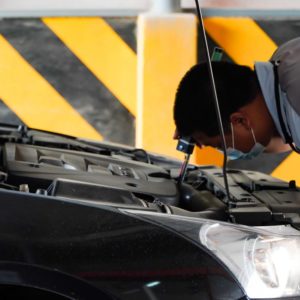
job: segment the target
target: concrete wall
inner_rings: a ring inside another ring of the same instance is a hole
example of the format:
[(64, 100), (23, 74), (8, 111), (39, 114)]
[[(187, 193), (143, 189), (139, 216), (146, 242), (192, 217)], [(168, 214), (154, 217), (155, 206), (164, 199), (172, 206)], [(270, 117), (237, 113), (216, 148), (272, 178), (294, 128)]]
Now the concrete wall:
[[(176, 143), (170, 138), (174, 129), (172, 117), (172, 108), (176, 87), (181, 77), (188, 68), (204, 57), (202, 40), (197, 40), (197, 21), (193, 15), (178, 14), (171, 16), (150, 17), (130, 18), (97, 17), (41, 18), (5, 18), (0, 20), (0, 120), (11, 122), (22, 122), (29, 126), (62, 133), (135, 145), (137, 140), (139, 146), (157, 152), (182, 157), (174, 151)], [(265, 17), (207, 17), (205, 21), (211, 51), (216, 44), (226, 51), (225, 59), (241, 64), (253, 65), (254, 60), (267, 60), (278, 45), (300, 35), (300, 16), (291, 18)], [(288, 180), (292, 169), (296, 177), (300, 166), (300, 160), (292, 154), (265, 158), (261, 161), (248, 164), (247, 168), (258, 168)], [(198, 163), (221, 164), (222, 156), (212, 149), (208, 148), (197, 152), (194, 158)]]
[(0, 24), (0, 82), (1, 80), (0, 97), (2, 104), (1, 119), (13, 122), (18, 118), (29, 126), (73, 135), (99, 139), (103, 138), (112, 141), (134, 145), (135, 135), (136, 75), (136, 40), (135, 36), (136, 24), (136, 19), (66, 18), (21, 18), (19, 19), (1, 19)]

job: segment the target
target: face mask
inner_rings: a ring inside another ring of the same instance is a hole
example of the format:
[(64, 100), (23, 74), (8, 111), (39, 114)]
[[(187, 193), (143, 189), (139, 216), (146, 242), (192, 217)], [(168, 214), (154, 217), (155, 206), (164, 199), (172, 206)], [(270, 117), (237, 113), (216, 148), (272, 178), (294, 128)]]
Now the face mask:
[(263, 145), (257, 142), (252, 128), (251, 129), (252, 136), (254, 141), (254, 145), (249, 152), (246, 153), (241, 151), (234, 148), (234, 135), (233, 126), (231, 122), (232, 140), (232, 148), (230, 147), (226, 149), (227, 154), (229, 159), (231, 160), (242, 159), (251, 159), (257, 156), (263, 152), (265, 148)]

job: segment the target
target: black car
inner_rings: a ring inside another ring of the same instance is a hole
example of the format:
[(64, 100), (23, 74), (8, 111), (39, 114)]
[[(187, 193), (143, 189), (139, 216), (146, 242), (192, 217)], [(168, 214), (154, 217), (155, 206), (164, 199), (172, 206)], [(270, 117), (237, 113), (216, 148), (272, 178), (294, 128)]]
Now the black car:
[(264, 174), (251, 171), (228, 170), (230, 199), (226, 196), (222, 171), (214, 166), (189, 166), (184, 182), (178, 185), (181, 162), (152, 154), (140, 149), (105, 143), (100, 143), (29, 129), (24, 126), (12, 126), (1, 124), (0, 129), (1, 150), (0, 223), (0, 299), (152, 299), (274, 299), (300, 299), (300, 194), (295, 182), (283, 182)]

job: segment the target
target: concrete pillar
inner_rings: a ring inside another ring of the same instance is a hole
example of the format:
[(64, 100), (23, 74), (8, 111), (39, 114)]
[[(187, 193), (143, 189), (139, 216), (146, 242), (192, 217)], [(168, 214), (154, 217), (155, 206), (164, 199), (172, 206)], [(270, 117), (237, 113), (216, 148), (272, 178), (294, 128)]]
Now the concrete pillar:
[[(180, 158), (184, 158), (182, 154), (175, 150), (177, 142), (172, 140), (175, 127), (173, 119), (173, 108), (176, 90), (181, 79), (188, 69), (196, 63), (197, 58), (197, 20), (193, 14), (176, 14), (146, 14), (139, 16), (138, 23), (138, 98), (136, 124), (136, 132), (137, 147), (142, 147), (148, 150)], [(169, 1), (165, 1), (166, 5)]]
[(164, 14), (178, 12), (181, 10), (181, 1), (179, 0), (152, 0), (152, 5), (150, 10), (149, 13), (154, 14)]

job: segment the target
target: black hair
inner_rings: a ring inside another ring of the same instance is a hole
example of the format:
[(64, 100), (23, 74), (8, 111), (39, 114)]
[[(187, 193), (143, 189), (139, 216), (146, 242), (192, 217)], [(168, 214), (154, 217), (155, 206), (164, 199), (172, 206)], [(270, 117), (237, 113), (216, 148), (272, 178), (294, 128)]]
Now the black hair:
[[(210, 136), (215, 136), (220, 134), (219, 132), (212, 90), (209, 75), (207, 63), (201, 63), (192, 67), (185, 75), (181, 81), (177, 90), (174, 108), (174, 119), (179, 135), (191, 135), (196, 132), (200, 132)], [(230, 115), (234, 112), (253, 101), (261, 92), (259, 83), (256, 74), (251, 68), (227, 62), (212, 62), (218, 97), (221, 114), (225, 133), (229, 132), (230, 126)]]

